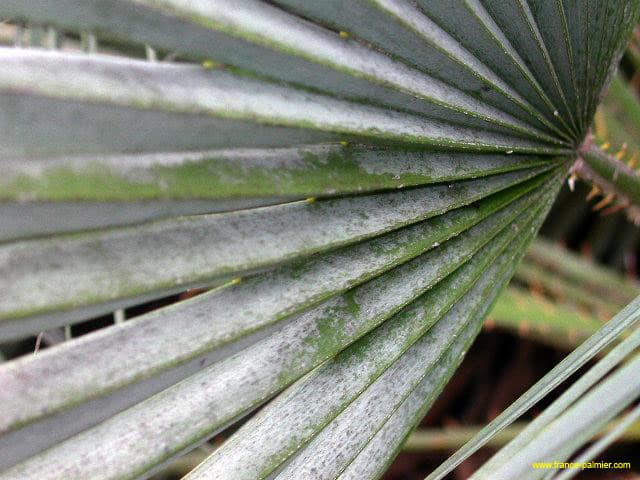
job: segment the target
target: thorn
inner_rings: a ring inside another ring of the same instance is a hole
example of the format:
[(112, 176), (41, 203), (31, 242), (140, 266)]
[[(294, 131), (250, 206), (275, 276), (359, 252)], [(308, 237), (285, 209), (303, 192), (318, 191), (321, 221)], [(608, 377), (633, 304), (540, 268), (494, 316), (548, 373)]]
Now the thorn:
[(605, 138), (607, 134), (607, 127), (605, 119), (601, 109), (596, 112), (594, 119), (595, 131), (597, 137), (601, 138)]
[(597, 196), (602, 193), (601, 189), (596, 185), (593, 185), (591, 190), (586, 197), (586, 201), (588, 202), (590, 201)]
[(608, 321), (609, 319), (613, 317), (612, 313), (601, 306), (596, 306), (595, 309), (597, 318), (603, 323)]
[(615, 198), (615, 194), (613, 193), (609, 193), (611, 194), (606, 195), (602, 200), (595, 205), (594, 206), (592, 210), (595, 211), (601, 210), (603, 208), (609, 205), (613, 202)]
[(578, 332), (576, 329), (572, 328), (568, 330), (568, 338), (571, 343), (574, 344), (577, 342), (578, 338)]
[(556, 303), (564, 303), (566, 302), (566, 298), (565, 293), (560, 286), (556, 285), (551, 285), (553, 286), (548, 287), (551, 299), (556, 301)]
[(316, 197), (310, 197), (306, 199), (306, 202), (309, 203), (315, 203), (317, 199)]
[(517, 296), (513, 298), (517, 309), (520, 310), (527, 310), (528, 307), (527, 304), (522, 297), (523, 296)]
[(529, 281), (529, 290), (532, 295), (537, 297), (540, 298), (544, 298), (544, 288), (542, 284), (536, 279), (533, 279)]
[(548, 315), (552, 315), (554, 312), (554, 305), (544, 297), (543, 296), (540, 300), (540, 306), (544, 312)]
[(614, 214), (622, 210), (623, 210), (629, 206), (629, 202), (621, 202), (602, 211), (601, 214), (602, 216), (606, 216)]
[(233, 279), (230, 282), (231, 285), (237, 285), (241, 283), (242, 281), (242, 277), (237, 277)]
[(635, 169), (636, 165), (637, 167), (639, 157), (638, 152), (637, 152), (632, 155), (632, 157), (628, 160), (627, 164), (631, 169)]
[(344, 39), (346, 39), (350, 36), (348, 32), (344, 31), (340, 31), (339, 34), (340, 37)]
[(577, 178), (577, 174), (573, 173), (569, 176), (568, 181), (568, 185), (571, 192), (574, 192), (575, 190), (575, 184), (578, 177)]
[(626, 141), (625, 143), (623, 143), (619, 151), (615, 154), (615, 158), (620, 161), (623, 159), (626, 154), (628, 145), (627, 145)]
[(531, 331), (531, 327), (529, 323), (525, 321), (526, 322), (522, 322), (518, 327), (518, 331), (521, 336), (525, 336)]

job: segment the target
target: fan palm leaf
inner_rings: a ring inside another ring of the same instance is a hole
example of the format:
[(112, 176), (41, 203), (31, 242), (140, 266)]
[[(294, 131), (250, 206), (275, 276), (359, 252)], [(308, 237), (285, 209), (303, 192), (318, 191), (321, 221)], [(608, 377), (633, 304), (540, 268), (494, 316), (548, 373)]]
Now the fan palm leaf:
[[(640, 2), (525, 1), (283, 0), (86, 0), (4, 0), (0, 6), (0, 19), (49, 35), (36, 48), (0, 48), (0, 287), (0, 341), (16, 340), (194, 288), (207, 289), (205, 293), (0, 365), (0, 479), (47, 478), (144, 478), (264, 404), (269, 403), (187, 478), (378, 478), (454, 372), (543, 221), (572, 164), (580, 154), (586, 163), (611, 159), (588, 149), (588, 127), (640, 11)], [(633, 200), (637, 177), (623, 178)]]

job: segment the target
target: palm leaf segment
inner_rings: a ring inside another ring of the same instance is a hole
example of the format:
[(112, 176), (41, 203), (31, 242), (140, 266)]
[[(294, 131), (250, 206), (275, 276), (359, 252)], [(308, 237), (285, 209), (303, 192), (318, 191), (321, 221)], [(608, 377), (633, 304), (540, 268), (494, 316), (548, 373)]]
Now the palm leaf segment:
[[(0, 366), (0, 478), (131, 478), (145, 476), (278, 395), (188, 478), (375, 478), (382, 473), (413, 426), (419, 421), (462, 359), (501, 287), (505, 284), (548, 211), (639, 13), (639, 2), (587, 2), (575, 0), (452, 1), (350, 0), (305, 1), (59, 0), (3, 0), (0, 17), (50, 31), (69, 35), (90, 32), (105, 53), (0, 48), (0, 219), (0, 341), (17, 339), (194, 287), (217, 287), (207, 293)], [(147, 46), (148, 60), (137, 58)]]

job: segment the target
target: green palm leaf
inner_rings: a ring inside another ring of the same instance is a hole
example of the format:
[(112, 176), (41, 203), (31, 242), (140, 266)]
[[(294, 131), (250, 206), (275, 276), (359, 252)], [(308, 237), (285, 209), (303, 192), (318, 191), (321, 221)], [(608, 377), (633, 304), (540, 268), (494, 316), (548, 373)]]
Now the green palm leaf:
[[(565, 462), (610, 420), (636, 400), (640, 394), (640, 384), (637, 379), (640, 372), (640, 357), (637, 353), (640, 342), (640, 330), (636, 330), (578, 380), (514, 439), (476, 472), (473, 478), (507, 479), (516, 477), (521, 478), (542, 478), (548, 473), (541, 469), (532, 471), (531, 466), (536, 460)], [(625, 316), (623, 311), (620, 319), (632, 326), (639, 318), (636, 305), (630, 305), (626, 311), (635, 306), (635, 314)], [(626, 364), (621, 366), (598, 384), (602, 378), (627, 358)], [(611, 435), (618, 435), (625, 430), (615, 429)], [(622, 425), (627, 425), (629, 420), (623, 420)]]

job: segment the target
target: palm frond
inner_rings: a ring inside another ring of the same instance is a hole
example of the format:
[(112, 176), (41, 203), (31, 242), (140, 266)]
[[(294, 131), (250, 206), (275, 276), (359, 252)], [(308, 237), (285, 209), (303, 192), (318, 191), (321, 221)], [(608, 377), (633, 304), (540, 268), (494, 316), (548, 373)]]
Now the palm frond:
[[(16, 48), (0, 47), (0, 288), (0, 342), (14, 341), (96, 317), (198, 287), (207, 292), (128, 320), (106, 328), (0, 365), (0, 478), (134, 478), (148, 476), (260, 406), (269, 404), (190, 477), (242, 477), (375, 478), (380, 476), (453, 373), (543, 221), (575, 157), (640, 11), (640, 2), (512, 1), (457, 0), (449, 2), (389, 0), (268, 1), (98, 0), (77, 1), (4, 0), (0, 12), (14, 27)], [(564, 364), (569, 372), (603, 347), (629, 320), (615, 321)]]
[[(640, 339), (640, 330), (635, 329), (640, 319), (640, 297), (638, 297), (588, 339), (568, 355), (546, 375), (497, 417), (487, 425), (471, 440), (437, 469), (427, 477), (429, 480), (443, 477), (484, 444), (499, 431), (514, 421), (536, 403), (573, 374), (588, 361), (626, 332), (636, 331), (612, 350), (594, 367), (568, 390), (555, 404), (534, 422), (530, 426), (532, 432), (536, 431), (538, 425), (544, 424), (546, 418), (554, 418), (558, 415), (575, 400), (605, 375), (636, 348)], [(513, 441), (521, 441), (527, 438), (523, 436)], [(636, 381), (629, 382), (637, 388)], [(572, 417), (575, 422), (577, 417)], [(599, 407), (594, 409), (600, 411)]]
[[(609, 421), (640, 397), (640, 357), (635, 353), (640, 345), (640, 330), (636, 329), (629, 337), (624, 340), (577, 381), (514, 439), (486, 463), (474, 474), (473, 478), (502, 479), (517, 478), (542, 478), (549, 473), (543, 469), (531, 469), (532, 462), (564, 462), (595, 435)], [(633, 412), (631, 417), (622, 421), (621, 428), (630, 425), (635, 419), (637, 412)], [(595, 384), (620, 363), (624, 363), (600, 383)], [(621, 429), (613, 429), (611, 436), (619, 435)], [(611, 437), (605, 437), (604, 442), (608, 442)]]

